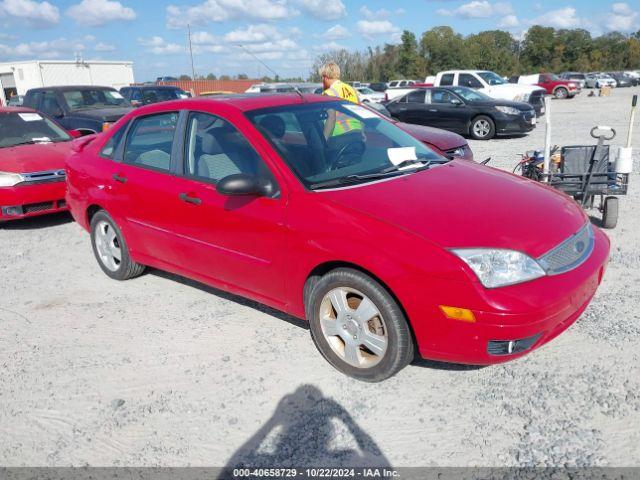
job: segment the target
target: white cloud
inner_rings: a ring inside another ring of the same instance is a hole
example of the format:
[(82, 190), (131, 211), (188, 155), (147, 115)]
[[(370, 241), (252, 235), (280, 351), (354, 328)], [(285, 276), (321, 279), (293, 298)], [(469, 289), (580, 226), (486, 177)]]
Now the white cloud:
[(350, 31), (346, 28), (339, 24), (337, 24), (325, 31), (320, 37), (330, 40), (335, 40), (347, 38), (351, 36)]
[(59, 8), (46, 1), (39, 2), (32, 0), (0, 0), (0, 17), (5, 16), (25, 21), (29, 24), (35, 26), (49, 26), (58, 23), (60, 18)]
[(519, 20), (516, 15), (511, 14), (503, 17), (498, 24), (499, 29), (500, 28), (507, 28), (507, 29), (516, 27), (520, 24)]
[(83, 0), (79, 3), (71, 6), (66, 13), (79, 24), (91, 26), (98, 26), (117, 21), (130, 21), (136, 19), (136, 14), (134, 10), (128, 7), (123, 6), (119, 1), (105, 0)]
[(289, 6), (286, 0), (207, 0), (202, 3), (185, 7), (170, 5), (166, 8), (168, 28), (185, 28), (188, 24), (195, 25), (201, 25), (211, 22), (221, 22), (238, 19), (276, 20), (295, 16), (298, 12)]
[(80, 40), (71, 40), (64, 38), (59, 38), (51, 41), (31, 42), (26, 42), (11, 46), (0, 44), (0, 55), (15, 58), (22, 58), (35, 57), (47, 59), (58, 58), (67, 55), (67, 56), (86, 49), (85, 45)]
[(347, 49), (347, 47), (334, 41), (324, 44), (319, 44), (313, 47), (314, 51), (326, 52), (344, 50), (342, 49)]
[(141, 38), (137, 40), (141, 45), (149, 48), (151, 52), (157, 55), (171, 54), (175, 54), (185, 52), (185, 46), (174, 43), (170, 43), (166, 41), (160, 36), (154, 36), (148, 39)]
[(453, 16), (466, 19), (475, 18), (488, 18), (497, 15), (509, 15), (513, 13), (513, 9), (509, 3), (499, 2), (492, 3), (487, 0), (473, 0), (473, 1), (463, 4), (454, 9), (438, 9), (437, 13), (442, 16)]
[(247, 43), (264, 42), (270, 39), (280, 38), (281, 36), (277, 29), (273, 26), (265, 24), (259, 25), (250, 25), (245, 29), (237, 29), (227, 33), (224, 37), (224, 41), (231, 43), (238, 43), (242, 44)]
[(583, 19), (577, 16), (577, 12), (575, 8), (571, 7), (565, 7), (555, 10), (549, 11), (535, 18), (529, 23), (533, 25), (539, 25), (565, 29), (583, 27), (587, 25), (587, 22)]
[(640, 29), (640, 21), (638, 11), (633, 9), (626, 3), (614, 3), (611, 7), (611, 11), (606, 17), (604, 25), (607, 30), (624, 32), (625, 33), (636, 31)]
[(335, 20), (345, 17), (347, 13), (346, 7), (342, 0), (297, 0), (301, 8), (310, 15), (319, 19), (328, 21)]
[(108, 52), (115, 51), (116, 49), (114, 45), (102, 42), (98, 42), (93, 48), (93, 50), (101, 52)]
[(369, 39), (375, 36), (384, 35), (390, 35), (399, 32), (399, 29), (388, 20), (375, 20), (371, 21), (367, 20), (361, 20), (357, 22), (356, 27), (359, 33), (363, 35), (364, 37)]
[(360, 12), (365, 19), (370, 20), (376, 20), (387, 19), (392, 13), (385, 9), (384, 8), (376, 11), (373, 11), (364, 5), (360, 8)]

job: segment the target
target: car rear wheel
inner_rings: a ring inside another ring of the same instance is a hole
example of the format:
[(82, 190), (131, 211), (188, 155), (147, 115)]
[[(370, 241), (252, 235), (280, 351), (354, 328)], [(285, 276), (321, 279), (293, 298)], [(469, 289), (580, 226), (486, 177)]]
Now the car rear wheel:
[(369, 382), (378, 382), (391, 377), (412, 361), (414, 352), (412, 336), (402, 310), (390, 294), (376, 281), (363, 273), (353, 269), (342, 268), (331, 271), (320, 278), (310, 291), (307, 300), (307, 314), (310, 324), (311, 335), (317, 348), (329, 363), (341, 372), (356, 379)]
[(137, 277), (144, 272), (145, 266), (139, 264), (131, 260), (127, 246), (123, 236), (113, 219), (105, 211), (99, 211), (91, 219), (90, 225), (92, 245), (94, 254), (102, 270), (110, 277), (117, 280), (125, 280)]
[(568, 97), (568, 91), (567, 89), (563, 87), (560, 87), (555, 90), (554, 95), (557, 99), (563, 99)]
[(495, 125), (492, 119), (484, 115), (480, 115), (472, 120), (470, 127), (470, 134), (474, 139), (481, 140), (487, 140), (493, 138), (495, 134)]

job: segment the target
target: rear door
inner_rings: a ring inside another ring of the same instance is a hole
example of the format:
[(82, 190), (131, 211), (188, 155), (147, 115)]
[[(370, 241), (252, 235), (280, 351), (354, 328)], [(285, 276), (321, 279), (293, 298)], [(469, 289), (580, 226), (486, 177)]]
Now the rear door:
[(431, 121), (431, 116), (432, 112), (429, 111), (429, 105), (426, 103), (427, 91), (423, 89), (412, 91), (405, 96), (406, 102), (404, 105), (406, 109), (403, 113), (405, 123), (406, 122), (421, 125), (429, 125)]
[(203, 112), (189, 112), (185, 129), (184, 156), (181, 166), (182, 175), (173, 180), (172, 191), (179, 220), (172, 226), (184, 253), (183, 266), (195, 273), (233, 287), (241, 293), (249, 293), (260, 299), (280, 303), (284, 295), (283, 264), (286, 252), (285, 243), (285, 217), (286, 205), (284, 192), (279, 190), (271, 197), (251, 195), (225, 196), (217, 192), (216, 185), (221, 179), (234, 174), (247, 174), (276, 180), (271, 171), (252, 145), (236, 127), (224, 118)]

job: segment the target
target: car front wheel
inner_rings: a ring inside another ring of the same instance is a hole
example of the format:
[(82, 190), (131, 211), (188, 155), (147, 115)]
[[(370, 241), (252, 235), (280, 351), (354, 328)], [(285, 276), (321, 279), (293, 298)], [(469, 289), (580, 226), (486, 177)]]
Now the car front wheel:
[(117, 280), (127, 280), (141, 275), (144, 271), (145, 267), (133, 261), (130, 256), (125, 240), (119, 228), (110, 216), (104, 211), (99, 211), (92, 218), (90, 224), (91, 237), (93, 250), (95, 256), (101, 269), (110, 277)]
[(488, 140), (494, 137), (495, 133), (495, 125), (492, 119), (484, 115), (480, 115), (472, 120), (470, 127), (470, 134), (474, 139), (479, 140)]
[(369, 382), (378, 382), (391, 377), (412, 361), (414, 352), (412, 335), (402, 310), (393, 297), (377, 281), (355, 269), (341, 268), (329, 272), (319, 279), (312, 288), (307, 299), (307, 314), (310, 324), (311, 335), (317, 348), (329, 363), (341, 372), (356, 379)]
[(557, 99), (563, 99), (568, 97), (568, 91), (566, 88), (560, 87), (555, 90), (554, 95)]

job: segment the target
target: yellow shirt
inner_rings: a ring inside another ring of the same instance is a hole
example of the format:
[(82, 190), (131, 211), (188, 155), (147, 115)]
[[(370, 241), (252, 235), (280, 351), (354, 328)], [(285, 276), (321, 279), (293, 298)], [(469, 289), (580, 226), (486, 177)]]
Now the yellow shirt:
[[(357, 93), (351, 86), (339, 80), (338, 80), (322, 93), (324, 95), (338, 97), (356, 104), (360, 103)], [(363, 128), (362, 124), (357, 119), (346, 116), (340, 112), (336, 112), (336, 123), (331, 136), (337, 136), (357, 130), (362, 130)]]

